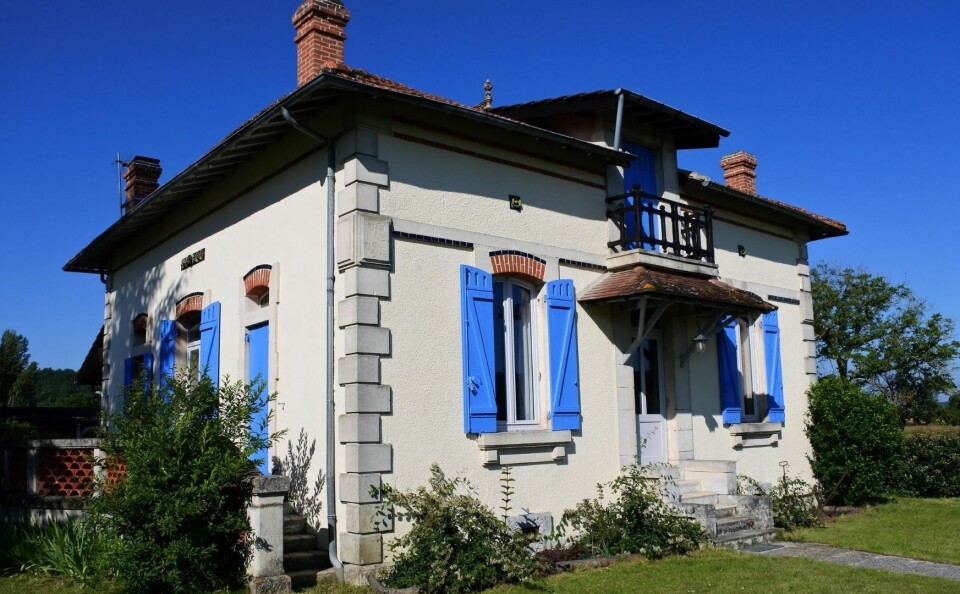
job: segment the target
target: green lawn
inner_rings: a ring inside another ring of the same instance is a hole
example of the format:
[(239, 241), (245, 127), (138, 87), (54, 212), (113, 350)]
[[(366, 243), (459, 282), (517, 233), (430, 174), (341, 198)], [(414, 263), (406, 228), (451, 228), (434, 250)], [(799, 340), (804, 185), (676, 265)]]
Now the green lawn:
[(646, 592), (694, 593), (792, 592), (813, 593), (897, 593), (960, 592), (960, 582), (829, 564), (806, 559), (766, 557), (715, 549), (709, 549), (684, 557), (673, 557), (654, 562), (643, 560), (625, 562), (601, 569), (585, 570), (554, 576), (533, 587), (501, 587), (488, 591), (488, 594), (517, 594), (535, 592), (568, 593), (623, 593)]
[(829, 520), (825, 529), (802, 529), (783, 535), (784, 540), (825, 543), (841, 547), (955, 564), (960, 564), (960, 499), (921, 499), (903, 498), (891, 503), (866, 508), (860, 513)]

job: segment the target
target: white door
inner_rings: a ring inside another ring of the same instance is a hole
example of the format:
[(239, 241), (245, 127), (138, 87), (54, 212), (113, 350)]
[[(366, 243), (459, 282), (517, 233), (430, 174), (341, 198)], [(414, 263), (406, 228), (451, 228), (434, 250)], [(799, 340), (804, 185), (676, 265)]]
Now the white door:
[(666, 421), (664, 415), (664, 399), (662, 353), (659, 335), (655, 333), (646, 340), (634, 356), (635, 378), (635, 398), (637, 417), (638, 457), (640, 464), (659, 463), (666, 463), (667, 457)]

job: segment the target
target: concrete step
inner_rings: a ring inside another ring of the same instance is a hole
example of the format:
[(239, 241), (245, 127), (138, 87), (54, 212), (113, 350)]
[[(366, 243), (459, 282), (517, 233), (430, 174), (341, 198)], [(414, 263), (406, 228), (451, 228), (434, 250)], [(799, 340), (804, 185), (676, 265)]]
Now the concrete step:
[(306, 521), (304, 517), (291, 513), (289, 514), (285, 514), (283, 518), (283, 534), (298, 534), (303, 533), (306, 529)]
[(286, 572), (310, 569), (317, 571), (324, 569), (329, 566), (329, 560), (327, 554), (318, 550), (309, 551), (285, 552), (283, 560), (283, 565)]
[(650, 478), (658, 478), (666, 480), (676, 480), (680, 478), (681, 472), (679, 468), (675, 466), (648, 466), (643, 468), (643, 476)]
[(712, 491), (701, 491), (697, 490), (695, 491), (688, 491), (683, 493), (679, 499), (684, 503), (695, 503), (716, 505), (718, 498), (717, 493)]
[(292, 590), (297, 591), (305, 590), (306, 589), (316, 587), (318, 583), (318, 571), (314, 569), (306, 569), (308, 570), (294, 571), (287, 571), (286, 573), (291, 579), (291, 586)]
[(717, 519), (724, 518), (728, 518), (737, 514), (737, 507), (734, 505), (727, 505), (719, 504), (715, 506), (716, 517)]
[(755, 523), (754, 517), (746, 516), (733, 516), (716, 520), (716, 536), (722, 536), (732, 534), (752, 529)]
[(681, 467), (684, 472), (690, 471), (695, 472), (736, 473), (736, 462), (732, 461), (718, 460), (685, 460), (681, 462)]
[(717, 536), (713, 541), (716, 546), (737, 550), (757, 544), (769, 542), (779, 534), (780, 529), (776, 528), (768, 528), (766, 529), (750, 529), (723, 535), (724, 536)]
[(291, 503), (286, 501), (283, 503), (284, 513), (285, 515), (295, 513), (295, 511)]
[(311, 551), (317, 549), (317, 540), (315, 535), (309, 534), (285, 534), (283, 540), (284, 553), (290, 552)]

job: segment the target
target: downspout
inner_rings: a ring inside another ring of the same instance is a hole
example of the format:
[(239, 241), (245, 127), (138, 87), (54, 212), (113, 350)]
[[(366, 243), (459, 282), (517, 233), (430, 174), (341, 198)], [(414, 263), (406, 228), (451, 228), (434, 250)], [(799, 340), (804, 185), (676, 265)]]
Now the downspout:
[(621, 137), (623, 114), (625, 100), (625, 96), (622, 88), (618, 88), (613, 93), (618, 97), (616, 117), (614, 143), (613, 150), (621, 150)]
[(326, 321), (326, 470), (328, 537), (328, 557), (341, 582), (343, 573), (343, 565), (337, 556), (336, 474), (335, 469), (335, 434), (334, 371), (334, 312), (335, 256), (334, 252), (335, 190), (335, 147), (332, 139), (323, 136), (299, 124), (284, 106), (280, 108), (284, 119), (290, 126), (326, 147), (327, 157), (326, 183), (327, 189), (327, 237), (326, 294), (327, 298)]

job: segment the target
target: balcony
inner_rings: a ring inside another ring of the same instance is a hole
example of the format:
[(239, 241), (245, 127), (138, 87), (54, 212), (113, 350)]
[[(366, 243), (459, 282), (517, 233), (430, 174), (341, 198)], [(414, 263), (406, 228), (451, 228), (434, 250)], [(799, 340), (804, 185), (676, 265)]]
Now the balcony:
[(714, 264), (712, 210), (691, 206), (646, 193), (635, 184), (630, 192), (607, 198), (607, 215), (617, 228), (618, 238), (608, 243), (608, 247), (619, 253), (635, 250), (642, 250), (694, 262)]

